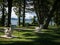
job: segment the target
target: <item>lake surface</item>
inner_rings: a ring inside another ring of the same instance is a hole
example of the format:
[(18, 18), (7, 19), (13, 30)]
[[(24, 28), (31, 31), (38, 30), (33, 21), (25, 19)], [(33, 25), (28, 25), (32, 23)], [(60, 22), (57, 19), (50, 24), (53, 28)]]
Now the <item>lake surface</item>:
[[(18, 19), (16, 18), (11, 18), (11, 25), (18, 25)], [(32, 23), (32, 20), (30, 19), (25, 19), (25, 23)], [(49, 25), (54, 25), (55, 24), (53, 20), (52, 22), (49, 23)], [(20, 21), (22, 22), (22, 18)]]
[[(16, 18), (11, 18), (11, 25), (18, 25), (18, 19)], [(25, 19), (25, 23), (31, 23), (33, 21), (30, 19)], [(22, 22), (22, 18), (20, 21)]]

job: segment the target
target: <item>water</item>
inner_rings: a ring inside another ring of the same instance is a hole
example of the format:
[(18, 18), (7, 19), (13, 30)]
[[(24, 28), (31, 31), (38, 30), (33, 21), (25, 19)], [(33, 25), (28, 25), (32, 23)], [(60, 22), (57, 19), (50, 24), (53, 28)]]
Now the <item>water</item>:
[[(16, 18), (11, 18), (11, 25), (18, 25), (18, 19)], [(32, 23), (32, 20), (30, 19), (25, 19), (25, 23)], [(53, 20), (52, 22), (50, 21), (49, 25), (54, 25), (55, 24)], [(22, 18), (21, 21), (22, 23)]]
[[(18, 19), (14, 18), (11, 18), (11, 25), (18, 25)], [(25, 23), (31, 23), (33, 21), (30, 19), (25, 19)], [(22, 23), (22, 18), (21, 21)]]
[(11, 18), (11, 25), (17, 25), (18, 24), (18, 20), (14, 18)]

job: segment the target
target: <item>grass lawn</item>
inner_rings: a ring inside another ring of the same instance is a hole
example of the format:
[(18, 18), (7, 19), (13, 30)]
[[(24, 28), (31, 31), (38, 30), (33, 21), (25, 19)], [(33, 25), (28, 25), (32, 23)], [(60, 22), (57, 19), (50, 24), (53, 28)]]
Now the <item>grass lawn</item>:
[[(16, 38), (8, 39), (4, 38), (0, 38), (0, 44), (3, 45), (3, 44), (6, 45), (4, 44), (8, 45), (7, 44), (20, 45), (60, 45), (60, 29), (54, 28), (51, 28), (47, 29), (42, 29), (42, 31), (40, 31), (44, 33), (36, 33), (35, 34), (34, 30), (28, 29), (30, 30), (20, 30), (22, 31), (15, 30), (13, 31), (13, 35), (18, 37)], [(0, 32), (0, 35), (3, 35), (3, 32)]]

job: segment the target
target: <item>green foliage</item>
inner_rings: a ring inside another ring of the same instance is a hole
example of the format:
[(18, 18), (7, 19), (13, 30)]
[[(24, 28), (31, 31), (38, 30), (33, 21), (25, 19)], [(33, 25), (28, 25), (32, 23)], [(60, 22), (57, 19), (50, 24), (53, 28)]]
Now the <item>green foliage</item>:
[[(16, 7), (14, 8), (14, 11), (16, 13), (16, 15), (18, 15), (18, 19), (21, 16), (25, 17), (25, 14), (26, 12), (31, 12), (32, 13), (33, 11), (35, 11), (37, 15), (38, 18), (39, 26), (40, 24), (44, 24), (44, 20), (47, 18), (49, 20), (48, 18), (50, 18), (50, 21), (53, 16), (55, 19), (54, 19), (57, 25), (60, 25), (60, 16), (59, 16), (59, 13), (56, 14), (54, 14), (54, 12), (59, 12), (60, 11), (60, 1), (57, 0), (29, 0), (30, 3), (27, 3), (28, 0), (13, 0), (13, 6), (12, 7)], [(35, 21), (35, 17), (32, 19), (32, 25), (37, 25), (37, 22)], [(2, 6), (1, 4), (3, 4), (4, 3), (3, 0), (0, 0), (0, 4)], [(28, 6), (29, 7), (30, 5), (33, 6), (34, 8), (26, 8)], [(2, 7), (0, 8), (0, 10), (2, 10)], [(5, 0), (5, 4), (7, 0)], [(27, 24), (27, 25), (31, 25), (31, 24)], [(32, 3), (30, 1), (33, 1)], [(20, 13), (23, 12), (23, 14)], [(45, 21), (45, 22), (48, 22), (48, 21)], [(55, 5), (54, 3), (56, 3)], [(55, 15), (57, 16), (55, 17)], [(57, 1), (55, 2), (55, 1)], [(25, 6), (27, 6), (25, 7)], [(5, 14), (5, 15), (7, 15)], [(52, 16), (52, 15), (54, 15)], [(56, 19), (58, 19), (56, 20)], [(11, 2), (11, 1), (10, 1)], [(56, 8), (57, 8), (57, 9)], [(59, 9), (58, 9), (59, 8)], [(58, 9), (58, 10), (57, 9)], [(57, 11), (56, 10), (57, 10)], [(59, 11), (58, 10), (59, 10)], [(24, 22), (23, 23), (24, 23)], [(47, 23), (48, 24), (48, 23)]]

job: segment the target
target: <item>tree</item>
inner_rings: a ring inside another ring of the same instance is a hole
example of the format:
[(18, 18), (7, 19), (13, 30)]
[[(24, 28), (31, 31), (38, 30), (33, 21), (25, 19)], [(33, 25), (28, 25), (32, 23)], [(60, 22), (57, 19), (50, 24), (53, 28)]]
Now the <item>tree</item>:
[[(38, 18), (39, 25), (42, 25), (42, 28), (45, 28), (46, 29), (48, 28), (49, 25), (49, 22), (50, 22), (52, 17), (54, 17), (54, 12), (55, 12), (56, 8), (58, 8), (56, 7), (58, 2), (60, 2), (58, 0), (49, 0), (49, 1), (48, 0), (34, 0), (34, 7)], [(45, 20), (45, 23), (44, 23), (44, 20)], [(51, 3), (52, 2), (52, 3)], [(53, 5), (52, 4), (53, 4)], [(36, 6), (35, 6), (36, 5)], [(46, 20), (45, 19), (46, 19)], [(41, 27), (41, 26), (40, 27)]]
[(25, 25), (25, 10), (26, 4), (26, 0), (23, 0), (23, 28)]
[(45, 23), (43, 28), (47, 29), (50, 21), (51, 19), (54, 15), (53, 15), (55, 11), (57, 4), (59, 1), (60, 0), (55, 0), (54, 4), (53, 5), (51, 10), (49, 11), (48, 16), (46, 22), (47, 23)]
[(2, 16), (1, 20), (1, 24), (3, 27), (5, 23), (5, 19), (4, 10), (4, 0), (3, 0), (2, 7), (3, 7), (2, 10)]
[(18, 16), (18, 24), (20, 27), (20, 23), (21, 11), (22, 7), (21, 9), (22, 5), (21, 7), (22, 3), (22, 0), (15, 0), (13, 1), (16, 8), (14, 8), (16, 16), (17, 14)]
[(7, 26), (10, 27), (11, 25), (11, 15), (12, 3), (13, 0), (7, 0), (8, 2), (8, 22)]
[[(46, 15), (48, 11), (47, 0), (34, 0), (33, 4), (34, 2), (34, 5), (35, 11), (37, 15), (38, 19), (38, 23), (40, 28), (42, 28), (44, 23), (44, 18)], [(35, 7), (35, 5), (36, 5), (36, 6)]]
[(60, 6), (60, 2), (59, 0), (56, 6), (55, 13), (55, 15), (54, 16), (56, 25), (59, 26), (60, 24), (60, 8), (59, 4)]

